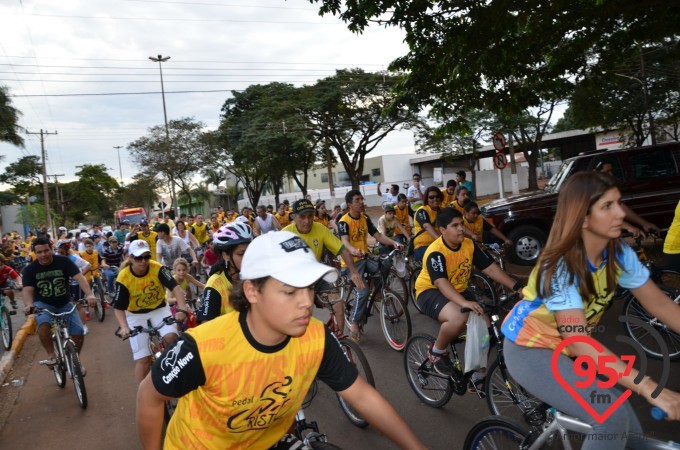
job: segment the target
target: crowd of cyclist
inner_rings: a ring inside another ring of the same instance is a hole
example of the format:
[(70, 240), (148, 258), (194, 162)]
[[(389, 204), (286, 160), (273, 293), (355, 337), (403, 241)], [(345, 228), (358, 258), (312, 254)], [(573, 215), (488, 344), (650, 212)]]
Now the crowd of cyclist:
[[(379, 394), (359, 381), (355, 370), (337, 359), (337, 346), (310, 316), (314, 289), (330, 289), (337, 276), (336, 270), (321, 263), (337, 259), (358, 291), (347, 325), (351, 338), (360, 343), (368, 289), (362, 276), (377, 269), (361, 256), (369, 251), (368, 236), (375, 238), (380, 253), (405, 248), (423, 268), (415, 284), (418, 310), (441, 323), (437, 338), (427, 354), (436, 371), (449, 376), (454, 368), (446, 350), (450, 342), (464, 332), (468, 314), (461, 311), (462, 307), (484, 314), (467, 287), (473, 267), (522, 297), (502, 326), (508, 346), (508, 365), (514, 377), (532, 391), (531, 376), (551, 377), (546, 355), (567, 335), (558, 331), (555, 318), (575, 320), (591, 325), (599, 320), (617, 282), (639, 294), (643, 306), (662, 297), (628, 247), (617, 239), (627, 220), (615, 182), (607, 175), (591, 173), (574, 176), (561, 194), (556, 222), (545, 250), (527, 285), (505, 274), (474, 242), (494, 239), (511, 246), (513, 242), (483, 218), (463, 171), (443, 189), (423, 186), (417, 173), (405, 196), (395, 184), (386, 192), (376, 191), (385, 200), (377, 228), (366, 213), (363, 194), (357, 190), (348, 191), (343, 204), (329, 212), (324, 203), (301, 199), (290, 206), (286, 201), (274, 207), (243, 208), (240, 213), (219, 208), (206, 223), (202, 215), (120, 224), (115, 232), (106, 234), (96, 226), (73, 237), (60, 228), (60, 237), (49, 244), (79, 269), (67, 268), (72, 298), (90, 297), (89, 280), (74, 273), (106, 278), (106, 288), (123, 338), (129, 336), (133, 327), (173, 315), (177, 321), (201, 325), (180, 336), (176, 327), (170, 325), (160, 330), (168, 344), (177, 343), (152, 367), (147, 335), (141, 334), (130, 339), (139, 391), (137, 419), (145, 448), (160, 448), (159, 406), (165, 398), (185, 397), (167, 431), (166, 448), (191, 447), (189, 430), (204, 427), (218, 449), (233, 441), (275, 445), (287, 427), (271, 425), (277, 431), (263, 440), (241, 441), (239, 426), (251, 429), (266, 429), (237, 421), (236, 417), (252, 410), (237, 411), (224, 405), (254, 394), (243, 391), (245, 380), (221, 380), (241, 393), (234, 394), (212, 384), (215, 370), (241, 371), (231, 365), (227, 370), (217, 358), (228, 356), (250, 368), (274, 370), (252, 353), (256, 352), (300, 359), (304, 349), (310, 352), (304, 364), (318, 369), (318, 376), (356, 405), (377, 428), (406, 449), (422, 446), (408, 426)], [(610, 422), (595, 424), (546, 381), (532, 394), (594, 425), (594, 434), (640, 428), (631, 408), (625, 408)], [(625, 378), (619, 383), (665, 409), (671, 419), (680, 419), (680, 396), (667, 390), (659, 399), (648, 396), (655, 384), (647, 377), (637, 385)], [(649, 311), (670, 314), (669, 327), (680, 331), (680, 307), (664, 300), (663, 307), (653, 306)], [(677, 213), (664, 251), (671, 255), (680, 254), (680, 225)], [(241, 348), (205, 349), (226, 338), (247, 343)], [(589, 350), (572, 345), (565, 354), (564, 370), (569, 374), (568, 356), (586, 354)], [(309, 383), (302, 367), (293, 368), (296, 389)], [(210, 423), (227, 418), (236, 421), (233, 429), (219, 431)], [(344, 307), (340, 301), (335, 312), (340, 334), (344, 332)], [(22, 245), (17, 250), (40, 263), (32, 248)], [(294, 301), (298, 310), (291, 323), (281, 322), (296, 311), (280, 299)], [(476, 386), (483, 382), (484, 367), (470, 378)], [(196, 407), (205, 413), (204, 421), (191, 415)], [(198, 302), (190, 302), (194, 286), (201, 294)], [(383, 417), (363, 403), (369, 397)], [(291, 421), (295, 408), (280, 415)], [(293, 395), (291, 405), (298, 405), (299, 395)], [(84, 315), (73, 319), (84, 326)]]

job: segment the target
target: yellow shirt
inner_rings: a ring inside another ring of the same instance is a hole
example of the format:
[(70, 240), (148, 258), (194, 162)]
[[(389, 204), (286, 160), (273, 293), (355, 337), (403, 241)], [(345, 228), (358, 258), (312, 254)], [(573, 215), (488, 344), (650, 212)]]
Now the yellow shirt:
[(464, 226), (474, 233), (477, 237), (479, 241), (482, 241), (483, 237), (484, 223), (484, 219), (480, 214), (474, 222), (469, 222), (463, 215), (463, 222)]
[[(370, 220), (362, 213), (358, 219), (353, 218), (348, 212), (342, 216), (339, 222), (340, 236), (347, 235), (350, 243), (353, 247), (361, 250), (365, 253), (368, 253), (367, 236), (376, 234), (377, 230)], [(353, 257), (354, 262), (358, 261), (361, 257)], [(342, 267), (346, 267), (346, 264), (343, 258), (342, 263)]]
[[(210, 303), (220, 301), (220, 316), (227, 314), (233, 311), (233, 307), (229, 301), (229, 293), (232, 287), (232, 284), (224, 272), (219, 272), (210, 276), (206, 283), (203, 298), (203, 311), (212, 311), (217, 312), (216, 306), (210, 307)], [(205, 320), (215, 319), (209, 315), (204, 313)]]
[(428, 246), (423, 258), (423, 267), (416, 281), (415, 288), (417, 297), (424, 291), (436, 288), (425, 265), (430, 254), (437, 252), (443, 255), (444, 259), (441, 263), (445, 264), (446, 274), (447, 278), (456, 291), (460, 293), (466, 290), (471, 275), (474, 250), (474, 243), (466, 237), (458, 250), (454, 250), (447, 246), (442, 237), (440, 237)]
[(451, 194), (450, 196), (445, 188), (443, 191), (442, 189), (443, 196), (443, 200), (439, 203), (442, 205), (448, 205), (454, 201), (455, 201), (455, 194)]
[[(396, 217), (404, 228), (406, 230), (410, 233), (411, 231), (410, 219), (408, 206), (404, 206), (403, 210), (396, 206), (395, 206), (395, 215)], [(395, 235), (403, 234), (401, 230), (398, 227), (395, 231)]]
[(142, 232), (137, 232), (137, 238), (144, 241), (149, 245), (151, 252), (151, 256), (152, 260), (157, 260), (156, 250), (157, 234), (155, 231), (149, 231), (149, 234), (145, 236)]
[(435, 239), (428, 232), (424, 230), (420, 219), (424, 214), (428, 221), (436, 230), (436, 223), (437, 211), (432, 210), (429, 205), (425, 205), (417, 210), (416, 213), (414, 223), (414, 235), (418, 235), (415, 239), (414, 244), (414, 248), (417, 248), (430, 245)]
[(336, 237), (330, 230), (319, 223), (315, 222), (312, 225), (310, 232), (306, 234), (301, 234), (298, 230), (295, 223), (293, 222), (284, 229), (284, 231), (290, 231), (297, 235), (305, 241), (313, 251), (318, 261), (320, 261), (323, 253), (324, 248), (336, 256), (341, 252), (344, 247), (341, 240)]
[[(127, 310), (134, 313), (144, 312), (153, 310), (166, 305), (165, 288), (171, 289), (175, 287), (175, 282), (168, 270), (156, 261), (150, 260), (148, 272), (142, 276), (138, 276), (133, 273), (129, 265), (121, 269), (115, 281), (124, 287), (127, 293)], [(163, 268), (171, 283), (162, 283), (160, 273)], [(123, 309), (119, 307), (120, 300), (121, 293), (119, 292), (116, 301), (116, 308)]]
[(79, 252), (79, 256), (90, 264), (90, 270), (84, 273), (84, 275), (88, 283), (90, 283), (92, 279), (92, 275), (94, 274), (95, 278), (99, 278), (100, 274), (98, 270), (99, 266), (99, 261), (98, 252), (94, 249), (91, 254), (86, 251)]
[(670, 254), (680, 254), (680, 200), (676, 207), (673, 221), (669, 229), (666, 237), (664, 242), (663, 253)]
[(329, 224), (329, 220), (330, 218), (327, 214), (325, 217), (321, 218), (315, 215), (314, 218), (314, 222), (322, 224), (324, 227), (328, 228)]
[[(274, 215), (277, 220), (281, 226), (282, 229), (288, 226), (291, 222), (290, 216), (290, 212), (286, 211), (283, 215), (279, 214), (278, 212)], [(316, 222), (316, 217), (315, 220)]]
[(454, 207), (456, 209), (463, 215), (464, 215), (464, 207), (459, 205), (460, 204), (456, 201), (458, 200), (453, 200), (449, 205), (450, 207)]
[(322, 361), (325, 343), (324, 325), (317, 318), (312, 318), (307, 330), (302, 336), (290, 339), (282, 349), (274, 352), (264, 352), (254, 347), (245, 335), (239, 322), (240, 313), (235, 311), (187, 331), (196, 341), (204, 374), (209, 374), (208, 382), (180, 398), (175, 412), (167, 428), (164, 445), (165, 450), (216, 449), (268, 449), (278, 442), (290, 427), (317, 373)]
[[(192, 224), (191, 229), (192, 234), (193, 234), (201, 245), (205, 243), (209, 239), (208, 226), (207, 222), (203, 222), (200, 226), (196, 223)], [(221, 222), (218, 217), (218, 222), (222, 223)]]

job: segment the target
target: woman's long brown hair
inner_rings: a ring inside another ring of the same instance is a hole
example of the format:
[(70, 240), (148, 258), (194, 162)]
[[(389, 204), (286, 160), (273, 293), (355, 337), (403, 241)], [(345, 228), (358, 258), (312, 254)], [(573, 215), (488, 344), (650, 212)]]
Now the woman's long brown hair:
[[(617, 187), (615, 179), (607, 174), (592, 172), (583, 172), (574, 175), (566, 182), (559, 195), (556, 215), (545, 247), (538, 261), (539, 275), (536, 279), (536, 290), (543, 299), (552, 296), (552, 281), (560, 265), (560, 270), (566, 270), (570, 284), (577, 280), (580, 294), (584, 302), (596, 294), (596, 292), (582, 237), (582, 226), (593, 205), (608, 191)], [(616, 288), (619, 263), (618, 256), (621, 251), (620, 239), (611, 239), (606, 247), (608, 262), (606, 269), (607, 292)]]

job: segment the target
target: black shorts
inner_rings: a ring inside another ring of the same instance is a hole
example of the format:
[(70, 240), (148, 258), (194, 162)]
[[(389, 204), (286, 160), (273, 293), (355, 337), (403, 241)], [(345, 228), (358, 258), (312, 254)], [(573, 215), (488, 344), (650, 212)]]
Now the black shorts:
[[(422, 313), (438, 321), (438, 317), (442, 309), (451, 301), (444, 296), (438, 289), (430, 289), (421, 293), (417, 298), (418, 307)], [(475, 301), (476, 300), (473, 294), (466, 290), (460, 293), (466, 300)]]

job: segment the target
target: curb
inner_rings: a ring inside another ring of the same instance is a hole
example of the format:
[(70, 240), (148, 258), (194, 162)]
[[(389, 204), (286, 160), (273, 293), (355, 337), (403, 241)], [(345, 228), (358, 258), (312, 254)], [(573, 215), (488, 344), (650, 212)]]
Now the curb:
[(30, 315), (15, 336), (13, 342), (11, 349), (0, 359), (0, 386), (4, 383), (7, 376), (12, 368), (17, 356), (21, 351), (27, 337), (32, 334), (35, 334), (37, 328), (35, 316), (34, 315)]

